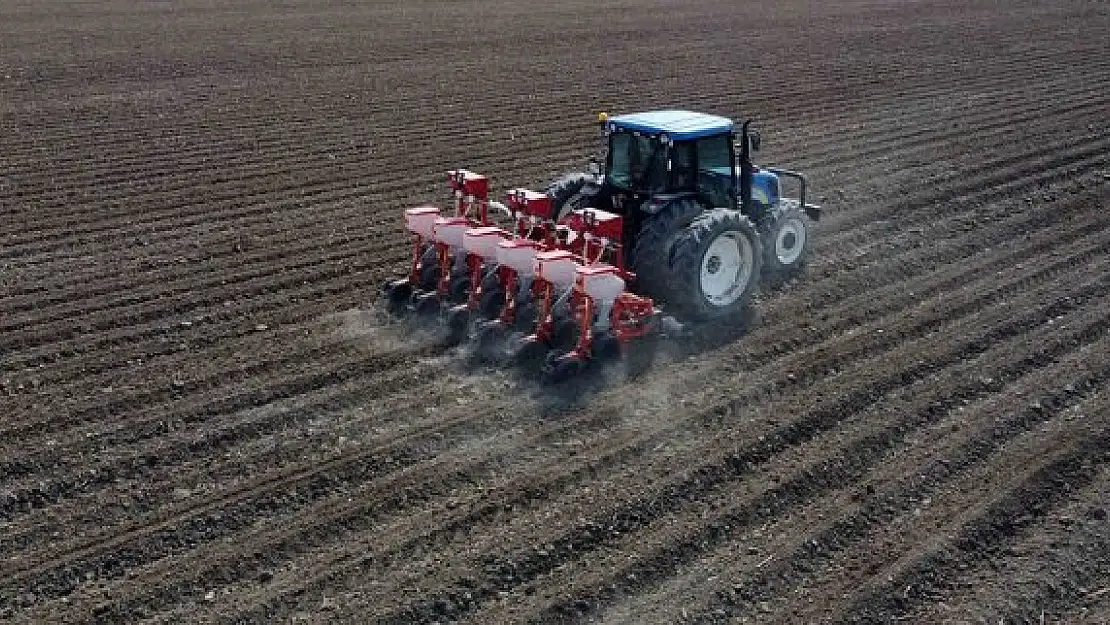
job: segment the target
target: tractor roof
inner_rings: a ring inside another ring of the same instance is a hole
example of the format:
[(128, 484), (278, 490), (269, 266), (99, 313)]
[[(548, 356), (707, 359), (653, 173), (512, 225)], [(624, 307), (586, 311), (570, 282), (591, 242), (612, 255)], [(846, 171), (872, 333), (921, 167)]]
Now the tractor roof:
[(687, 140), (727, 133), (735, 127), (733, 121), (727, 118), (709, 114), (680, 110), (663, 110), (621, 115), (610, 118), (610, 125), (618, 129), (638, 131), (650, 134), (665, 133), (675, 140)]

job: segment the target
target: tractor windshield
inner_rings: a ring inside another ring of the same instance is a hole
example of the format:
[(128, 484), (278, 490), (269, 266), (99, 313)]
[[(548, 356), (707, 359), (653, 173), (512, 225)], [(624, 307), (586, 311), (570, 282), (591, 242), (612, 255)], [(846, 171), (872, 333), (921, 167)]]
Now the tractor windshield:
[(656, 139), (629, 132), (613, 132), (610, 137), (608, 177), (612, 185), (625, 190), (651, 193), (665, 191), (667, 180), (667, 145)]

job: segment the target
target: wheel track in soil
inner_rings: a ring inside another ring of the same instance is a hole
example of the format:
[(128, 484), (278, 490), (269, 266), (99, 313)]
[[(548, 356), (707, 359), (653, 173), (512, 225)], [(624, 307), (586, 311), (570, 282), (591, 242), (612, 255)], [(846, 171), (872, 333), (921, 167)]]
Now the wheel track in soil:
[[(961, 505), (945, 503), (942, 488), (974, 502), (994, 479), (1009, 480), (1012, 473), (991, 469), (997, 454), (1006, 454), (1006, 446), (1023, 437), (1038, 440), (1037, 428), (1062, 417), (1067, 411), (1095, 400), (1110, 376), (1105, 347), (1109, 344), (1104, 330), (1100, 338), (1067, 352), (1067, 344), (1025, 356), (1019, 365), (988, 366), (980, 375), (962, 378), (960, 370), (946, 370), (937, 390), (922, 399), (915, 395), (910, 399), (922, 408), (908, 422), (925, 424), (932, 430), (906, 429), (904, 416), (898, 425), (884, 428), (881, 423), (872, 428), (884, 437), (892, 432), (900, 438), (920, 438), (907, 444), (921, 449), (883, 458), (884, 465), (832, 489), (820, 506), (807, 509), (808, 514), (793, 513), (787, 527), (746, 534), (743, 543), (759, 554), (740, 563), (728, 550), (752, 524), (736, 527), (718, 518), (706, 519), (705, 528), (695, 527), (672, 544), (666, 543), (655, 555), (613, 572), (612, 579), (633, 574), (637, 580), (622, 585), (627, 597), (667, 580), (667, 572), (713, 570), (716, 577), (737, 582), (712, 593), (700, 588), (701, 606), (688, 614), (695, 621), (737, 616), (822, 578), (828, 586), (816, 602), (812, 592), (797, 595), (794, 611), (779, 605), (778, 613), (790, 613), (805, 623), (828, 615), (799, 616), (797, 610), (824, 610), (821, 600), (852, 593), (862, 582), (857, 576), (874, 577), (869, 559), (878, 558), (882, 563), (897, 558), (901, 548), (880, 542), (879, 530), (890, 532), (895, 542), (927, 542), (927, 538), (908, 536), (910, 530), (895, 523), (901, 517), (929, 532), (944, 533), (931, 525), (932, 517), (913, 518), (922, 500), (932, 497), (938, 516)], [(675, 556), (662, 571), (646, 571), (652, 562), (667, 558), (668, 553)], [(672, 593), (683, 592), (681, 585), (654, 601), (684, 603)], [(896, 422), (902, 403), (884, 409)], [(840, 466), (843, 462), (820, 460), (811, 471), (825, 465)], [(1021, 388), (1037, 389), (1029, 394), (1036, 402), (1020, 396)], [(889, 556), (878, 555), (878, 546), (891, 550)], [(596, 580), (594, 587), (604, 586), (607, 580)], [(1051, 388), (1065, 379), (1069, 384)], [(959, 486), (971, 480), (973, 487)], [(977, 366), (964, 366), (974, 373)]]
[[(522, 622), (525, 615), (532, 614), (532, 622), (555, 622), (561, 619), (530, 604), (538, 600), (543, 608), (544, 588), (558, 588), (561, 595), (576, 587), (597, 588), (606, 588), (608, 592), (617, 593), (616, 587), (633, 594), (648, 589), (669, 571), (669, 560), (663, 572), (656, 571), (651, 564), (644, 564), (637, 555), (617, 556), (614, 550), (623, 550), (627, 553), (647, 550), (649, 554), (653, 552), (651, 545), (663, 544), (662, 550), (682, 556), (682, 548), (672, 545), (681, 541), (683, 546), (709, 544), (717, 542), (706, 537), (717, 538), (720, 533), (729, 533), (734, 516), (729, 516), (722, 522), (714, 515), (723, 515), (722, 511), (735, 503), (736, 494), (724, 493), (703, 504), (704, 513), (692, 512), (693, 522), (679, 518), (668, 518), (667, 523), (648, 536), (641, 536), (637, 533), (621, 541), (615, 541), (605, 550), (592, 556), (588, 554), (586, 562), (564, 563), (550, 574), (535, 579), (535, 585), (525, 588), (523, 594), (519, 588), (515, 589), (513, 601), (506, 604), (495, 605), (486, 611), (471, 615), (470, 621), (477, 623), (504, 622)], [(359, 571), (352, 573), (345, 583), (369, 576), (375, 580), (375, 589), (415, 585), (419, 587), (428, 587), (427, 583), (399, 581), (385, 569), (385, 564), (374, 562), (372, 567), (363, 563)], [(341, 592), (338, 596), (354, 597), (352, 603), (347, 603), (343, 608), (347, 616), (359, 612), (361, 608), (376, 605), (376, 599), (368, 595), (360, 587), (359, 591), (348, 593)], [(682, 598), (672, 597), (653, 602), (657, 606), (666, 606), (673, 612), (677, 612), (677, 606), (682, 606), (689, 596), (705, 593), (705, 589), (684, 587)], [(806, 534), (807, 526), (802, 520), (797, 527), (776, 528), (772, 523), (769, 532), (797, 536)], [(583, 619), (593, 614), (594, 603), (579, 598), (573, 603), (590, 606), (584, 615), (582, 609), (573, 609), (575, 619)], [(284, 602), (310, 604), (320, 596), (314, 593), (309, 597), (302, 597), (295, 594), (284, 596)], [(795, 463), (807, 466), (812, 456), (806, 456), (804, 450), (797, 450)], [(546, 550), (544, 538), (537, 538), (533, 551)], [(677, 614), (669, 615), (658, 614), (659, 621), (677, 621)], [(715, 576), (729, 578), (728, 572), (709, 567)], [(784, 512), (779, 505), (778, 516), (798, 516), (800, 511)], [(399, 562), (394, 566), (420, 569), (421, 563), (403, 564)], [(330, 581), (331, 596), (336, 596), (336, 589), (345, 587)], [(766, 525), (757, 527), (756, 534), (769, 535)], [(744, 544), (765, 547), (760, 537), (756, 542), (746, 540)], [(606, 571), (615, 571), (611, 577), (591, 578)], [(760, 548), (758, 557), (763, 561), (763, 554), (776, 552), (765, 548)], [(780, 475), (784, 472), (775, 471), (775, 467), (770, 467), (762, 474), (773, 473)], [(814, 508), (807, 508), (802, 514), (813, 518)], [(735, 554), (729, 552), (727, 564), (737, 560)], [(610, 579), (620, 579), (621, 583), (614, 586), (609, 584)], [(446, 605), (457, 604), (457, 597), (452, 597)], [(836, 505), (825, 507), (826, 511), (836, 512)], [(754, 496), (746, 494), (750, 487), (745, 486), (745, 501)], [(542, 509), (534, 513), (534, 518), (542, 518)], [(469, 551), (473, 554), (481, 553), (481, 546)], [(764, 496), (757, 501), (772, 500), (776, 497)], [(639, 611), (631, 611), (635, 614), (643, 614), (645, 608), (640, 606)], [(253, 612), (254, 619), (260, 619), (261, 612)], [(698, 529), (706, 524), (709, 528), (703, 532)], [(754, 504), (746, 507), (750, 510), (759, 507)], [(265, 618), (272, 617), (274, 613), (265, 613)], [(824, 461), (815, 466), (821, 466), (830, 462)], [(727, 545), (723, 544), (718, 547), (723, 551)], [(733, 578), (743, 579), (743, 576), (733, 575)], [(784, 584), (789, 589), (795, 585)], [(748, 557), (753, 563), (757, 558)], [(702, 579), (709, 573), (702, 573)], [(605, 528), (597, 528), (604, 533)], [(759, 476), (750, 476), (755, 480)], [(823, 508), (816, 508), (819, 513)]]
[(235, 572), (228, 573), (230, 572), (224, 572), (224, 574), (228, 575), (232, 575), (233, 578), (235, 575), (239, 575), (239, 573), (233, 573)]
[[(646, 497), (639, 501), (661, 501), (665, 502), (674, 501), (685, 501), (689, 497), (689, 493), (693, 490), (699, 490), (705, 486), (699, 483), (696, 487), (688, 484), (684, 484), (683, 487), (679, 487), (674, 484), (668, 484), (666, 488), (666, 492), (670, 496)], [(612, 518), (619, 516), (621, 518), (631, 517), (635, 518), (637, 515), (633, 514), (623, 515), (611, 515), (607, 513), (603, 514), (599, 511), (597, 514), (597, 518), (606, 518), (612, 522)], [(520, 557), (512, 557), (507, 559), (516, 563), (516, 565), (524, 567), (525, 565), (521, 563), (521, 558), (526, 561), (529, 560), (527, 554)], [(584, 549), (587, 545), (580, 544), (575, 544), (571, 551), (576, 554), (581, 555)], [(1102, 327), (1102, 332), (1104, 332), (1104, 328), (1107, 324), (1102, 320), (1093, 325)], [(549, 540), (537, 540), (541, 543), (552, 543), (559, 544), (558, 541), (553, 541)], [(622, 529), (622, 534), (627, 533), (628, 527), (624, 526)], [(636, 522), (628, 522), (628, 525), (636, 525)], [(649, 517), (653, 515), (655, 511), (651, 514), (644, 513)], [(539, 490), (542, 490), (542, 486), (538, 486)], [(543, 575), (542, 571), (541, 573), (537, 573), (537, 575)], [(537, 560), (543, 560), (543, 558), (537, 558)], [(504, 589), (504, 585), (498, 587)], [(456, 614), (446, 616), (457, 616)], [(513, 535), (511, 532), (506, 535)], [(1097, 314), (1095, 319), (1098, 319)], [(764, 453), (760, 451), (759, 454)], [(447, 597), (453, 599), (454, 597)], [(604, 520), (602, 523), (604, 526)], [(403, 557), (401, 559), (403, 562)], [(411, 614), (407, 616), (412, 616)], [(667, 504), (659, 504), (663, 505)]]
[[(695, 476), (664, 485), (652, 484), (650, 495), (641, 495), (619, 505), (616, 511), (604, 511), (595, 506), (588, 515), (590, 522), (574, 524), (570, 531), (538, 540), (554, 547), (539, 555), (532, 549), (490, 559), (483, 567), (483, 573), (473, 573), (467, 581), (453, 581), (445, 593), (394, 614), (398, 622), (435, 618), (425, 609), (440, 600), (453, 601), (476, 586), (483, 588), (482, 599), (487, 600), (497, 595), (494, 590), (511, 590), (520, 584), (550, 574), (556, 565), (568, 558), (578, 558), (614, 540), (613, 536), (597, 529), (608, 527), (624, 535), (634, 532), (670, 509), (684, 507), (707, 491), (735, 479), (786, 449), (833, 429), (848, 415), (865, 409), (879, 400), (875, 397), (904, 387), (934, 371), (985, 352), (992, 343), (1019, 336), (1032, 314), (1014, 327), (995, 327), (984, 336), (970, 337), (962, 349), (950, 350), (938, 361), (915, 365), (902, 372), (893, 372), (869, 388), (840, 395), (848, 398), (836, 402), (833, 408), (816, 411), (764, 438), (763, 442), (688, 471)], [(1105, 333), (1110, 321), (1096, 315), (1096, 321), (1086, 329), (1097, 336)], [(1033, 323), (1044, 325), (1063, 307), (1048, 306), (1053, 312)], [(695, 416), (681, 419), (687, 427), (698, 420)], [(464, 612), (474, 609), (482, 601), (475, 599)], [(719, 413), (720, 408), (709, 408), (709, 413)], [(458, 617), (462, 613), (451, 613), (443, 616)], [(608, 492), (607, 497), (619, 498)], [(513, 534), (515, 540), (524, 540)]]
[[(1044, 180), (1052, 178), (1052, 173), (1057, 170), (1051, 170), (1047, 171), (1043, 171), (1034, 178), (1032, 178), (1026, 183), (1022, 185), (1026, 187), (1035, 186), (1038, 184), (1043, 184)], [(917, 208), (927, 205), (933, 201), (936, 201), (925, 197), (915, 204), (917, 205), (912, 204), (908, 207), (911, 211)], [(1065, 159), (1063, 165), (1057, 164), (1057, 169), (1071, 170), (1062, 173), (1069, 173), (1074, 174), (1075, 170), (1070, 167), (1070, 166)], [(218, 299), (224, 300), (222, 295), (219, 297), (215, 297), (209, 298), (209, 302)], [(970, 188), (974, 188), (975, 185), (964, 185), (962, 190)], [(1096, 147), (1090, 149), (1091, 152), (1097, 152), (1097, 145)], [(857, 236), (862, 236), (858, 233), (853, 233)], [(197, 305), (193, 308), (198, 308), (201, 306)], [(1082, 153), (1086, 154), (1090, 152), (1085, 151)], [(295, 280), (295, 278), (290, 278), (290, 280)], [(1097, 153), (1094, 156), (1099, 156)]]
[[(972, 276), (976, 274), (986, 274), (990, 268), (1008, 262), (1009, 257), (1020, 258), (1024, 252), (1019, 250), (990, 264), (985, 265), (947, 279), (938, 286), (942, 288), (950, 287), (961, 282), (965, 282)], [(82, 457), (93, 452), (90, 448), (74, 449), (61, 446), (55, 454), (55, 458), (67, 456), (76, 457)], [(856, 315), (847, 312), (842, 309), (842, 313), (834, 316), (839, 320), (839, 326), (834, 323), (834, 327), (826, 331), (825, 335), (842, 330), (846, 320), (856, 320)], [(756, 356), (757, 361), (764, 360), (770, 355), (778, 355), (784, 351), (777, 346)], [(1084, 223), (1076, 227), (1074, 234), (1080, 234), (1089, 230), (1090, 224)], [(7, 475), (13, 475), (13, 467), (20, 467), (18, 455), (16, 461), (8, 463)], [(31, 471), (31, 467), (24, 462), (18, 473), (27, 473)], [(1040, 245), (1032, 246), (1031, 250), (1045, 249), (1046, 241), (1041, 241)], [(1054, 208), (1050, 213), (1056, 217), (1060, 216), (1061, 211)], [(1071, 237), (1063, 236), (1056, 242), (1065, 241), (1071, 241)], [(90, 436), (86, 435), (78, 438), (87, 442)], [(882, 301), (896, 302), (890, 298), (883, 297)], [(873, 312), (866, 317), (875, 318), (877, 314)], [(122, 451), (121, 446), (117, 444), (114, 449)], [(141, 443), (145, 439), (141, 438), (134, 442)], [(1083, 204), (1083, 199), (1079, 198), (1078, 203)], [(893, 306), (889, 306), (892, 311), (897, 309)], [(36, 453), (36, 459), (43, 457)], [(48, 454), (45, 460), (49, 461), (50, 456)], [(50, 492), (54, 488), (49, 488), (45, 491)]]
[[(90, 453), (89, 449), (84, 451), (64, 453), (61, 455), (82, 455)], [(120, 477), (118, 473), (113, 472), (109, 474), (113, 474), (118, 477)], [(15, 502), (13, 502), (13, 505), (20, 505), (18, 500)], [(260, 427), (256, 427), (256, 429), (262, 429), (261, 425)], [(119, 446), (116, 446), (117, 450), (121, 451), (123, 450), (119, 450)], [(50, 488), (48, 488), (47, 492), (50, 492)], [(139, 454), (140, 456), (143, 454)], [(27, 471), (29, 471), (29, 467), (28, 469)]]
[[(924, 409), (946, 414), (923, 433), (913, 432), (906, 451), (885, 459), (892, 471), (876, 469), (857, 482), (818, 498), (815, 503), (736, 536), (727, 525), (722, 538), (714, 535), (709, 556), (678, 566), (686, 580), (647, 579), (641, 589), (652, 593), (653, 581), (667, 584), (666, 592), (628, 596), (633, 605), (607, 606), (603, 621), (616, 622), (651, 605), (665, 606), (673, 614), (681, 609), (690, 622), (715, 622), (773, 610), (798, 622), (829, 620), (827, 600), (852, 595), (883, 563), (899, 559), (917, 541), (928, 544), (933, 534), (946, 535), (949, 510), (967, 510), (996, 491), (1003, 492), (1016, 473), (1030, 470), (1060, 449), (1058, 438), (1067, 438), (1068, 413), (1098, 401), (1106, 379), (1104, 365), (1102, 377), (1082, 376), (1069, 392), (1061, 388), (1029, 396), (1050, 406), (1033, 412), (1019, 399), (979, 394), (969, 402), (943, 400)], [(1083, 360), (1074, 352), (1060, 362), (1032, 373), (1033, 380), (1018, 378), (1006, 381), (1032, 388), (1046, 381), (1052, 386), (1051, 373), (1068, 374), (1060, 368), (1084, 370)], [(891, 558), (882, 558), (876, 553), (880, 547), (891, 548)], [(936, 450), (931, 450), (926, 433), (937, 434)], [(694, 528), (678, 535), (684, 542), (700, 530)], [(747, 555), (737, 555), (737, 547), (746, 547)]]
[[(958, 534), (960, 529), (966, 523), (960, 522), (960, 516), (977, 520), (979, 515), (958, 515), (954, 520), (950, 515), (952, 510), (974, 510), (1002, 494), (1011, 493), (1015, 485), (1012, 476), (1041, 467), (1051, 458), (1067, 451), (1076, 443), (1099, 433), (1093, 432), (1078, 435), (1065, 433), (1055, 433), (1055, 437), (1046, 442), (1036, 441), (1040, 454), (1026, 458), (1025, 464), (1012, 463), (1004, 468), (1009, 471), (988, 472), (986, 467), (981, 467), (966, 478), (962, 483), (968, 492), (956, 491), (960, 498), (944, 512), (937, 511), (931, 515), (923, 511), (920, 518), (927, 520), (932, 519), (931, 525), (917, 519), (917, 510), (912, 505), (906, 506), (899, 505), (894, 507), (909, 509), (890, 511), (883, 509), (881, 515), (891, 516), (891, 524), (914, 522), (922, 535), (922, 544), (929, 545), (942, 544), (952, 536)], [(1092, 401), (1101, 402), (1102, 398), (1088, 398), (1076, 404), (1069, 397), (1060, 398), (1069, 393), (1055, 392), (1038, 398), (1047, 401), (1058, 401), (1062, 405), (1080, 408), (1092, 405)], [(896, 556), (890, 559), (899, 563), (912, 562), (918, 558), (912, 554), (917, 548), (896, 544), (897, 549), (893, 551)], [(875, 586), (874, 581), (881, 579), (881, 575), (864, 576), (851, 590), (857, 591), (868, 586)], [(1023, 417), (1034, 421), (1039, 421), (1056, 412), (1056, 406), (1048, 410), (1043, 409), (1035, 415)], [(987, 442), (970, 443), (964, 451), (977, 452), (975, 448), (990, 446), (996, 436), (986, 436)], [(881, 572), (886, 562), (867, 562), (867, 569)], [(868, 499), (863, 514), (873, 513), (876, 508)], [(889, 528), (875, 528), (874, 532), (880, 538), (889, 532)], [(866, 553), (866, 546), (858, 543), (853, 545), (853, 550)], [(971, 563), (960, 563), (954, 573), (961, 575), (962, 569)], [(845, 520), (849, 523), (866, 523), (863, 519), (852, 518)], [(905, 588), (889, 588), (892, 594), (905, 592)], [(1040, 435), (1038, 431), (1033, 431), (1024, 438), (1034, 438)], [(1082, 378), (1076, 386), (1082, 387), (1090, 379)], [(1080, 397), (1086, 396), (1085, 389), (1073, 393)], [(855, 537), (849, 532), (845, 540), (854, 541)], [(1019, 440), (1005, 443), (1018, 445), (1023, 442)], [(1059, 427), (1066, 427), (1068, 423), (1054, 423)], [(1006, 454), (1008, 450), (1004, 447), (998, 454)], [(998, 479), (1003, 483), (995, 485), (992, 479)], [(901, 493), (903, 489), (894, 491), (896, 495)], [(870, 521), (869, 516), (864, 516), (865, 521)], [(1105, 413), (1101, 418), (1105, 423)], [(1105, 465), (1101, 470), (1105, 475)], [(833, 543), (834, 549), (840, 545)], [(970, 496), (971, 491), (975, 493), (974, 497)], [(989, 484), (989, 489), (983, 486)], [(891, 542), (888, 538), (885, 543)]]
[[(81, 293), (71, 293), (59, 289), (57, 284), (46, 283), (30, 287), (35, 290), (25, 295), (33, 295), (37, 297), (24, 297), (21, 301), (16, 298), (17, 293), (13, 291), (3, 304), (14, 303), (14, 306), (3, 308), (9, 314), (29, 310), (33, 308), (40, 309), (36, 319), (41, 318), (41, 310), (43, 303), (70, 302), (76, 294), (86, 297), (103, 294), (118, 286), (119, 282), (115, 280), (111, 280), (110, 284), (94, 290), (85, 287)], [(887, 141), (893, 142), (897, 140), (899, 153), (911, 145), (932, 144), (962, 136), (967, 133), (961, 130), (950, 133), (937, 134), (912, 142), (904, 141), (910, 136), (919, 136), (927, 133), (923, 130), (915, 133), (905, 134), (894, 137), (888, 137)], [(983, 109), (992, 112), (986, 119), (1001, 119), (1005, 122), (1020, 123), (1024, 120), (1035, 119), (1044, 112), (1040, 110), (1029, 111), (1028, 106), (1021, 98), (1017, 97), (1018, 105), (1026, 116), (1014, 116), (1014, 111), (1005, 111), (997, 112), (995, 108)], [(1057, 105), (1050, 104), (1046, 107), (1057, 106), (1056, 112), (1060, 113), (1070, 111), (1074, 112), (1101, 100), (1097, 99), (1076, 103), (1071, 106), (1061, 108)], [(1005, 126), (996, 121), (984, 126), (980, 123), (975, 129), (980, 136), (983, 130), (1001, 128)], [(207, 260), (206, 264), (212, 265), (215, 259), (233, 255), (229, 252), (220, 254)], [(820, 167), (829, 167), (831, 163), (816, 161), (810, 163)], [(861, 158), (866, 156), (868, 152), (853, 151), (854, 156)], [(974, 118), (963, 118), (964, 123), (973, 122)], [(43, 300), (43, 292), (53, 293)], [(809, 145), (821, 145), (814, 142), (811, 136)], [(294, 247), (293, 253), (301, 251)], [(305, 246), (305, 250), (311, 249), (312, 246)], [(196, 268), (192, 268), (192, 272), (196, 274)], [(883, 151), (881, 147), (874, 152)], [(243, 262), (249, 258), (241, 258)], [(1068, 94), (1061, 94), (1062, 98)], [(271, 241), (272, 245), (278, 241)], [(904, 124), (899, 128), (905, 128)], [(72, 278), (66, 278), (71, 282)], [(842, 149), (839, 153), (843, 153)]]
[[(1036, 622), (1043, 612), (1056, 623), (1099, 622), (1098, 616), (1083, 613), (1105, 595), (1106, 581), (1110, 579), (1110, 542), (1100, 526), (1097, 502), (1110, 501), (1110, 478), (1104, 466), (1099, 476), (1086, 488), (1071, 491), (1066, 504), (1053, 510), (1052, 519), (1046, 514), (1033, 521), (1033, 527), (1025, 528), (1015, 544), (1000, 547), (968, 571), (963, 571), (940, 586), (949, 596), (936, 598), (937, 608), (955, 613), (998, 613), (1009, 622)], [(937, 620), (938, 615), (928, 616), (930, 606), (921, 601), (907, 614), (908, 619)], [(998, 561), (1000, 555), (1026, 555), (1018, 566)], [(1021, 603), (1010, 600), (1015, 586), (1023, 587)]]
[(1068, 493), (1063, 484), (1081, 488), (1093, 480), (1108, 460), (1106, 450), (1110, 445), (1110, 432), (1105, 431), (1091, 438), (1084, 438), (1072, 449), (1058, 453), (1051, 463), (1039, 469), (1017, 487), (985, 506), (984, 510), (962, 525), (956, 535), (948, 539), (946, 544), (919, 557), (909, 566), (901, 569), (891, 582), (892, 587), (913, 589), (905, 596), (865, 590), (863, 595), (841, 610), (850, 615), (843, 618), (855, 622), (888, 622), (901, 616), (906, 610), (917, 606), (956, 572), (979, 562), (1025, 534), (1033, 524), (1061, 503)]
[[(735, 486), (744, 491), (741, 497), (727, 489), (703, 501), (703, 509), (666, 519), (667, 525), (653, 524), (656, 530), (639, 542), (641, 554), (616, 560), (604, 552), (578, 576), (573, 568), (560, 571), (551, 581), (556, 588), (580, 590), (545, 605), (543, 601), (532, 610), (540, 621), (563, 621), (602, 613), (614, 601), (650, 590), (686, 569), (695, 572), (710, 568), (702, 559), (720, 553), (724, 566), (712, 567), (715, 577), (739, 580), (724, 597), (738, 609), (724, 613), (735, 618), (749, 608), (789, 594), (816, 576), (818, 566), (840, 547), (868, 539), (867, 531), (892, 519), (941, 486), (947, 486), (965, 470), (993, 457), (962, 457), (954, 452), (983, 451), (1025, 434), (1066, 406), (1077, 404), (1104, 386), (1110, 367), (1104, 365), (1063, 402), (1035, 418), (1014, 419), (1003, 428), (986, 435), (987, 442), (961, 440), (952, 454), (944, 440), (934, 442), (935, 450), (920, 452), (930, 459), (944, 457), (943, 468), (926, 476), (909, 476), (921, 489), (918, 493), (903, 485), (871, 492), (868, 481), (879, 475), (896, 474), (899, 467), (910, 466), (904, 456), (907, 439), (943, 424), (971, 402), (992, 400), (1001, 385), (967, 385), (957, 370), (976, 370), (967, 364), (944, 372), (924, 394), (917, 393), (899, 402), (879, 402), (875, 411), (858, 426), (849, 422), (844, 428), (852, 432), (851, 438), (831, 441), (829, 450), (798, 450), (784, 470), (773, 465), (761, 474), (778, 476), (770, 484), (749, 486), (744, 482), (760, 480), (760, 475), (750, 475)], [(1066, 342), (1051, 349), (1048, 355), (1034, 352), (998, 369), (1007, 387), (1047, 378), (1054, 372), (1082, 367), (1082, 361)], [(843, 509), (856, 507), (844, 488), (868, 493), (854, 498), (882, 507), (883, 521), (854, 515), (845, 523)], [(759, 554), (734, 571), (737, 558), (729, 551), (742, 539)], [(687, 614), (692, 618), (717, 617), (722, 609), (710, 600), (708, 608)], [(1105, 328), (1099, 337), (1082, 348), (1094, 353), (1108, 344)], [(790, 548), (776, 547), (774, 535), (789, 535)], [(829, 525), (820, 514), (836, 519), (832, 526), (844, 531), (815, 531)], [(786, 519), (787, 528), (765, 528)], [(819, 485), (815, 493), (796, 485)], [(784, 551), (797, 557), (769, 558)], [(708, 589), (700, 588), (695, 595), (711, 596)], [(682, 605), (686, 602), (674, 597), (675, 603), (662, 605)], [(867, 544), (858, 546), (867, 554)]]
[[(331, 171), (347, 169), (351, 168), (351, 165), (337, 165), (333, 163), (329, 163), (326, 167), (319, 167), (320, 171)], [(315, 188), (311, 185), (307, 186), (301, 185), (288, 185), (282, 191), (300, 190), (302, 193)], [(167, 213), (171, 215), (171, 219), (180, 217), (180, 211), (174, 208), (165, 209)], [(484, 144), (490, 154), (497, 154), (496, 150), (498, 144), (494, 143)], [(241, 190), (233, 187), (231, 190), (234, 195), (230, 197), (237, 198), (242, 197)], [(65, 236), (70, 239), (76, 234), (81, 234), (80, 230), (77, 232), (67, 232)], [(132, 219), (129, 227), (134, 227), (148, 222), (136, 222)], [(88, 218), (87, 209), (82, 213), (83, 217), (82, 222), (87, 222)], [(551, 136), (560, 137), (562, 133), (551, 131)], [(41, 233), (31, 233), (36, 236), (36, 241), (41, 240)], [(187, 179), (183, 182), (195, 185), (195, 180)], [(548, 136), (544, 135), (543, 137), (537, 136), (533, 143), (539, 143), (541, 138)], [(341, 181), (345, 178), (338, 178), (333, 175), (332, 180)], [(561, 144), (556, 141), (556, 147), (566, 147)], [(173, 226), (167, 225), (166, 230), (172, 230)], [(485, 153), (479, 150), (478, 155)], [(218, 194), (214, 199), (219, 199)], [(149, 237), (149, 231), (145, 233)], [(37, 229), (41, 230), (44, 228), (40, 227)], [(956, 84), (962, 84), (957, 81)]]

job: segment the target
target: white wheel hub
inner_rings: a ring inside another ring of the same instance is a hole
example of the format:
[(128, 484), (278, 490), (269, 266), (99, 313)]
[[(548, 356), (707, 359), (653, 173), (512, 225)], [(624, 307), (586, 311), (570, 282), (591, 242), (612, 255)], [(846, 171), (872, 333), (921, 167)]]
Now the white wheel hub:
[(806, 227), (800, 218), (792, 217), (782, 223), (778, 230), (775, 241), (775, 255), (779, 263), (783, 265), (791, 265), (799, 259), (805, 247), (806, 241)]
[(715, 306), (727, 306), (737, 301), (743, 294), (747, 288), (751, 279), (754, 260), (754, 252), (750, 241), (739, 232), (730, 231), (721, 233), (709, 246), (704, 255), (701, 263), (700, 284), (702, 292), (708, 301)]

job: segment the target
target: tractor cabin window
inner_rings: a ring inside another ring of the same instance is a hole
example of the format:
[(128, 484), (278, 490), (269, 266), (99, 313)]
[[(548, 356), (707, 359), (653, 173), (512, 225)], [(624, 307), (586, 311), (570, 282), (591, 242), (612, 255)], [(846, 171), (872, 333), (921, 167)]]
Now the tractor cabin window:
[(731, 142), (729, 134), (697, 139), (696, 144), (698, 167), (698, 179), (697, 190), (709, 200), (713, 207), (732, 206), (733, 194), (733, 171), (731, 159)]
[(610, 152), (610, 167), (608, 175), (612, 183), (617, 187), (631, 191), (652, 193), (665, 191), (666, 185), (667, 146), (655, 138), (628, 132), (619, 132), (611, 135)]

